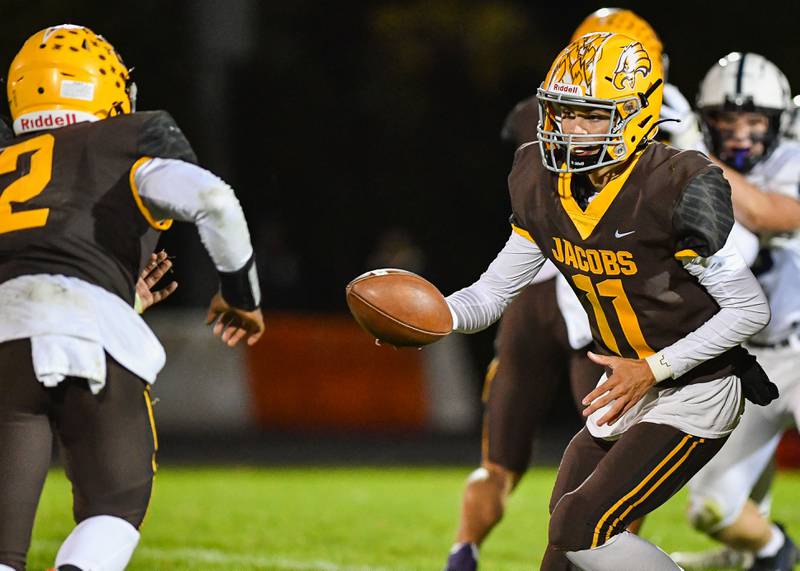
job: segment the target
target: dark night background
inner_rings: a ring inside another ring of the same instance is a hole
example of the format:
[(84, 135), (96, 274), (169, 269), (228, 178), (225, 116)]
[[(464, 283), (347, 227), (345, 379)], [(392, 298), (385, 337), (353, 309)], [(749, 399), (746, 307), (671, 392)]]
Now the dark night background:
[[(370, 267), (388, 265), (388, 254), (400, 254), (399, 262), (433, 280), (446, 293), (471, 282), (494, 256), (508, 234), (505, 180), (514, 150), (499, 140), (500, 125), (514, 103), (534, 93), (552, 60), (587, 14), (607, 4), (584, 1), (569, 2), (432, 0), (340, 2), (234, 0), (103, 2), (92, 0), (5, 0), (1, 1), (0, 69), (5, 70), (24, 40), (38, 29), (61, 23), (83, 24), (104, 35), (121, 52), (139, 87), (139, 109), (169, 109), (195, 147), (202, 163), (234, 186), (248, 216), (260, 267), (265, 310), (345, 312), (344, 285)], [(775, 62), (800, 89), (796, 25), (800, 18), (800, 3), (742, 2), (618, 2), (651, 22), (661, 37), (671, 61), (669, 78), (691, 101), (701, 76), (720, 57), (732, 50), (759, 52)], [(161, 242), (176, 259), (176, 274), (181, 286), (169, 305), (205, 305), (216, 286), (215, 275), (193, 228), (185, 226), (167, 232)], [(490, 352), (491, 331), (474, 340), (481, 362)]]

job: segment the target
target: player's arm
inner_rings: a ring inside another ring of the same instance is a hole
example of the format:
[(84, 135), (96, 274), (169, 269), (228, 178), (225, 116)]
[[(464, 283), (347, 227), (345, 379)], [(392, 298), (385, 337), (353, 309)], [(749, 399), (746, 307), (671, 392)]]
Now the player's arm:
[[(733, 214), (727, 182), (718, 169), (712, 168), (695, 177), (687, 186), (675, 211), (673, 223), (679, 236), (677, 256), (686, 268), (719, 304), (720, 310), (699, 328), (660, 352), (669, 370), (661, 370), (658, 376), (679, 377), (699, 364), (740, 344), (762, 329), (769, 322), (770, 312), (767, 300), (759, 284), (730, 240), (729, 233), (733, 223)], [(660, 356), (652, 356), (649, 361), (661, 360)]]
[(734, 210), (737, 220), (748, 229), (753, 232), (789, 232), (800, 228), (800, 201), (789, 196), (764, 190), (747, 180), (745, 176), (720, 161), (714, 157), (710, 157), (723, 171), (725, 178), (730, 182)]
[(734, 246), (727, 240), (734, 220), (728, 185), (718, 169), (712, 168), (704, 171), (689, 182), (675, 210), (673, 224), (678, 236), (676, 256), (721, 307), (708, 321), (678, 341), (643, 360), (591, 355), (592, 360), (612, 369), (611, 377), (584, 398), (584, 404), (592, 403), (583, 411), (586, 417), (611, 402), (616, 401), (597, 424), (612, 423), (638, 401), (657, 382), (679, 377), (698, 365), (739, 345), (766, 325), (770, 317), (769, 304), (759, 284)]
[(231, 187), (218, 177), (203, 168), (181, 160), (154, 158), (139, 167), (134, 175), (139, 196), (153, 217), (159, 219), (172, 219), (195, 223), (202, 241), (218, 271), (221, 288), (211, 301), (208, 316), (208, 324), (216, 321), (213, 332), (231, 347), (245, 337), (251, 346), (259, 339), (264, 329), (263, 317), (259, 308), (260, 294), (253, 250), (247, 225), (242, 209)]
[(450, 295), (446, 299), (452, 313), (454, 330), (464, 333), (473, 333), (484, 329), (499, 319), (507, 305), (531, 282), (546, 260), (540, 249), (525, 231), (515, 226), (507, 242), (495, 259), (475, 283)]

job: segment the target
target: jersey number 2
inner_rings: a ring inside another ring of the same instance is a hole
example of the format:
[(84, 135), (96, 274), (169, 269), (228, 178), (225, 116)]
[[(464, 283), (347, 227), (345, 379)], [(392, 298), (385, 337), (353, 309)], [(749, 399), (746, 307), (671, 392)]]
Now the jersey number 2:
[(0, 234), (31, 228), (40, 227), (46, 224), (50, 208), (42, 208), (17, 212), (12, 212), (12, 203), (23, 203), (39, 195), (51, 180), (54, 140), (52, 134), (45, 134), (6, 148), (0, 154), (0, 175), (17, 172), (19, 163), (19, 156), (30, 152), (30, 168), (0, 191)]

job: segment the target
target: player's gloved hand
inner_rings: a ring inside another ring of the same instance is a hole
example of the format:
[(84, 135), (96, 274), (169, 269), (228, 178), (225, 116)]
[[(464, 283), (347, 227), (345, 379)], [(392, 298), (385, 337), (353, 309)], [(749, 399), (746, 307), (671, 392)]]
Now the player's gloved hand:
[(589, 405), (583, 412), (583, 417), (588, 417), (596, 411), (611, 403), (609, 410), (597, 421), (597, 425), (612, 424), (640, 400), (655, 383), (655, 378), (650, 367), (645, 360), (629, 359), (616, 356), (608, 356), (598, 355), (590, 351), (586, 353), (592, 361), (605, 366), (608, 372), (606, 381), (591, 392), (583, 399), (582, 404)]
[(668, 134), (670, 142), (673, 146), (684, 149), (695, 147), (700, 138), (700, 133), (696, 117), (689, 103), (677, 87), (671, 84), (664, 84), (663, 99), (660, 118), (671, 120), (659, 124), (659, 128)]
[(779, 396), (779, 392), (777, 386), (771, 382), (768, 376), (754, 356), (746, 352), (742, 356), (737, 359), (734, 365), (735, 369), (735, 373), (741, 380), (743, 393), (746, 399), (755, 404), (762, 406), (769, 404)]
[(232, 348), (242, 339), (246, 337), (248, 345), (252, 346), (259, 340), (264, 331), (265, 327), (262, 313), (260, 309), (248, 311), (232, 307), (222, 298), (221, 294), (217, 292), (210, 302), (206, 323), (208, 325), (214, 323), (213, 332), (215, 336), (220, 336), (222, 341)]
[(663, 87), (663, 99), (661, 111), (661, 119), (670, 119), (674, 120), (660, 124), (661, 129), (671, 134), (681, 133), (690, 128), (692, 124), (696, 124), (696, 120), (690, 104), (677, 87), (668, 83)]
[(143, 313), (149, 307), (162, 301), (171, 295), (178, 288), (178, 283), (173, 280), (163, 288), (159, 290), (152, 289), (172, 267), (172, 262), (168, 257), (167, 252), (163, 250), (159, 252), (151, 254), (149, 262), (142, 271), (136, 285), (136, 295), (138, 298), (138, 302), (136, 306), (139, 313)]

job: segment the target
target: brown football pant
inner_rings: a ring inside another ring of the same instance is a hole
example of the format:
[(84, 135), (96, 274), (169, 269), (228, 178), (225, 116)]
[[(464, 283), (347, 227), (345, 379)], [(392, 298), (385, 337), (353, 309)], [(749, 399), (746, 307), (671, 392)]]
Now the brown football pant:
[(483, 431), (483, 458), (519, 474), (526, 472), (530, 460), (534, 435), (552, 407), (558, 387), (568, 383), (578, 411), (582, 411), (581, 399), (595, 387), (603, 372), (603, 368), (588, 359), (585, 350), (573, 350), (569, 344), (566, 327), (556, 300), (556, 279), (530, 285), (506, 310), (500, 324), (496, 340), (498, 365), (494, 373), (487, 374), (486, 406)]
[(0, 562), (19, 570), (24, 569), (37, 505), (50, 463), (53, 433), (60, 439), (62, 459), (73, 489), (73, 513), (76, 523), (98, 514), (120, 517), (138, 528), (143, 520), (150, 499), (157, 445), (147, 384), (107, 356), (107, 384), (99, 395), (92, 395), (85, 379), (67, 378), (54, 388), (47, 388), (35, 379), (29, 339), (0, 343)]
[(664, 503), (719, 451), (727, 438), (710, 439), (689, 435), (671, 426), (648, 423), (640, 423), (627, 430), (620, 439), (614, 442), (594, 439), (584, 427), (571, 441), (562, 460), (550, 502), (549, 542), (541, 569), (548, 571), (568, 571), (571, 567), (565, 555), (565, 551), (578, 551), (600, 546), (613, 536), (623, 531), (631, 522), (651, 512)]

